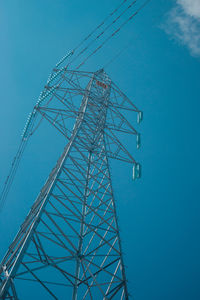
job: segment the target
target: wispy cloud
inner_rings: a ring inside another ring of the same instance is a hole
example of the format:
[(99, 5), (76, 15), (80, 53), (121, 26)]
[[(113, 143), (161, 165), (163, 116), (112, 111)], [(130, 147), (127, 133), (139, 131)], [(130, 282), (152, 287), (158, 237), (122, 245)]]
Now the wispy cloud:
[(164, 28), (167, 33), (189, 48), (190, 52), (193, 56), (200, 56), (200, 0), (177, 0), (175, 5), (168, 14), (167, 20)]

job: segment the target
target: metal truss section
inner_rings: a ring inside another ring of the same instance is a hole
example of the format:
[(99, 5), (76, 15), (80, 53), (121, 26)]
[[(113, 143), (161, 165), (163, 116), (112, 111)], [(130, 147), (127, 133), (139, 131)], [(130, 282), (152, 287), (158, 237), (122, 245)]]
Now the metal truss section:
[(35, 299), (40, 294), (42, 299), (125, 299), (129, 299), (116, 212), (108, 159), (113, 158), (130, 163), (136, 164), (135, 160), (120, 140), (119, 133), (137, 135), (137, 132), (124, 116), (124, 111), (141, 113), (111, 80), (103, 70), (94, 73), (62, 70), (55, 70), (55, 75), (51, 77), (34, 110), (47, 120), (61, 133), (66, 137), (67, 143), (65, 148), (34, 203), (25, 220), (3, 259), (0, 266), (0, 299), (28, 299), (23, 295), (26, 286), (31, 299)]

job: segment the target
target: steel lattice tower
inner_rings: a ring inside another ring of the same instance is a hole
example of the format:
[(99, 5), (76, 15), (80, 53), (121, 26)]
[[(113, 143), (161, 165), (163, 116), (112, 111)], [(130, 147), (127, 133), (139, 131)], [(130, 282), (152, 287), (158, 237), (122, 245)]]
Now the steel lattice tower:
[[(64, 68), (54, 70), (30, 117), (23, 135), (23, 141), (27, 139), (36, 117), (40, 115), (47, 120), (61, 133), (66, 137), (67, 142), (63, 152), (45, 183), (2, 261), (0, 267), (0, 299), (23, 299), (23, 290), (27, 284), (30, 295), (42, 295), (37, 299), (128, 299), (127, 285), (121, 247), (118, 223), (110, 173), (109, 160), (113, 158), (132, 164), (134, 168), (134, 178), (139, 177), (139, 165), (120, 140), (118, 133), (122, 133), (136, 135), (139, 144), (139, 134), (124, 116), (124, 112), (137, 112), (140, 121), (141, 113), (110, 79), (103, 69), (94, 73), (79, 71), (71, 71)], [(70, 130), (68, 122), (72, 123), (75, 119), (74, 127)]]

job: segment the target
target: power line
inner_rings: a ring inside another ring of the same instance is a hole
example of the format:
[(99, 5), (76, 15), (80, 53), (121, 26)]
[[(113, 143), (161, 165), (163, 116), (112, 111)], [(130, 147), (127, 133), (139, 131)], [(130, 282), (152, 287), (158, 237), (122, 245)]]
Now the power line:
[(84, 66), (85, 62), (99, 50), (112, 38), (128, 23), (145, 7), (151, 0), (146, 0), (138, 9), (117, 28), (114, 32), (110, 35), (94, 50), (80, 63), (76, 69), (79, 69), (83, 64)]
[(128, 44), (127, 43), (125, 47), (124, 47), (111, 58), (103, 67), (104, 70), (111, 64), (124, 52), (131, 46), (133, 39), (135, 39), (135, 37), (131, 39)]
[(116, 13), (120, 8), (120, 7), (124, 5), (127, 0), (123, 0), (108, 16), (93, 30), (91, 31), (89, 35), (84, 38), (73, 50), (75, 51), (86, 41), (100, 28), (104, 25), (106, 21)]
[(6, 198), (12, 184), (17, 170), (23, 153), (25, 149), (26, 145), (27, 144), (25, 140), (22, 139), (18, 150), (16, 155), (13, 160), (9, 174), (6, 179), (3, 189), (0, 196), (0, 210), (1, 212), (3, 208), (6, 200)]
[[(99, 29), (115, 14), (117, 13), (117, 11), (129, 0), (123, 0), (112, 12), (108, 14), (106, 18), (96, 27), (76, 46), (73, 50), (69, 52), (64, 56), (63, 57), (56, 65), (56, 67), (57, 67), (65, 61), (66, 59), (71, 57), (77, 50), (79, 48)], [(51, 78), (51, 73), (50, 76)]]
[[(116, 53), (112, 58), (107, 61), (108, 62), (104, 64), (103, 68), (104, 70), (117, 59), (123, 53), (131, 46), (133, 41), (135, 40), (140, 36), (141, 32), (139, 32), (136, 36), (131, 38), (129, 42)], [(148, 28), (148, 29), (153, 27), (153, 25), (155, 25), (157, 20), (154, 20)], [(162, 16), (166, 13), (164, 12), (161, 14), (159, 14), (159, 17), (164, 17)]]
[(132, 7), (136, 2), (136, 0), (135, 0), (130, 3), (128, 7), (125, 7), (127, 8), (123, 10), (121, 14), (120, 14), (109, 24), (92, 40), (86, 45), (86, 47), (81, 50), (74, 59), (71, 60), (71, 62), (69, 62), (68, 66), (72, 63), (87, 50), (89, 49), (92, 44), (93, 44), (110, 28)]

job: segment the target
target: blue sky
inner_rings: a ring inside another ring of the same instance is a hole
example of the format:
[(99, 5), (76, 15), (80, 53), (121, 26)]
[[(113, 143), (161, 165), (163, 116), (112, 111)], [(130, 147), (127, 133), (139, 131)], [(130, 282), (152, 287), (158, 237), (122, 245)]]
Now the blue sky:
[[(120, 225), (123, 251), (130, 293), (138, 300), (166, 300), (189, 299), (196, 300), (200, 298), (199, 278), (200, 274), (199, 242), (200, 228), (199, 224), (200, 198), (199, 186), (200, 148), (199, 136), (200, 52), (199, 22), (200, 6), (196, 0), (172, 1), (152, 0), (146, 8), (97, 54), (84, 66), (84, 70), (94, 71), (105, 65), (122, 49), (129, 44), (119, 57), (105, 69), (111, 78), (121, 89), (144, 113), (144, 119), (139, 129), (142, 135), (142, 148), (138, 151), (131, 145), (134, 156), (142, 163), (142, 179), (133, 183), (131, 176), (131, 166), (112, 164), (112, 172)], [(1, 187), (6, 177), (20, 140), (20, 136), (28, 114), (32, 109), (47, 79), (49, 73), (59, 59), (76, 45), (117, 6), (120, 1), (75, 1), (59, 0), (27, 1), (23, 0), (15, 1), (7, 0), (0, 3), (0, 27), (1, 103), (0, 120), (1, 136), (0, 161), (1, 159), (0, 178)], [(5, 207), (0, 216), (1, 240), (0, 255), (3, 255), (34, 200), (48, 174), (62, 151), (63, 140), (52, 140), (50, 131), (46, 135), (44, 127), (28, 146)]]

